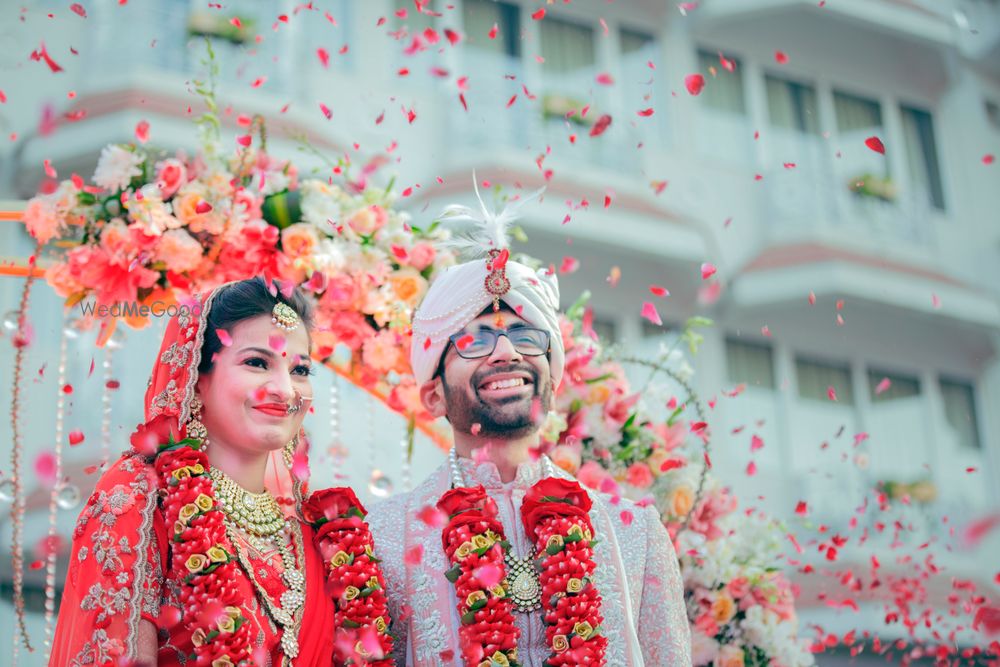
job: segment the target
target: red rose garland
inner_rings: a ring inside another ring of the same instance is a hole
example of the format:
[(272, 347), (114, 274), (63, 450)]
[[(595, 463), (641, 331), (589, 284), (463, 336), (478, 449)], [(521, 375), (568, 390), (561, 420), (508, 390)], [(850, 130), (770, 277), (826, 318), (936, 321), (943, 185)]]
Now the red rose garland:
[(603, 618), (600, 611), (601, 597), (591, 579), (596, 566), (593, 557), (593, 527), (588, 514), (592, 504), (589, 496), (577, 482), (554, 478), (547, 478), (538, 482), (528, 491), (521, 508), (523, 522), (529, 536), (533, 536), (541, 565), (540, 582), (542, 589), (542, 602), (546, 626), (546, 642), (553, 652), (545, 664), (554, 667), (584, 665), (604, 666), (607, 638), (599, 634)]
[[(517, 667), (517, 644), (519, 632), (514, 623), (513, 605), (502, 582), (504, 578), (504, 555), (509, 546), (504, 537), (503, 528), (497, 518), (497, 506), (487, 495), (482, 485), (473, 488), (461, 487), (447, 491), (436, 505), (449, 519), (442, 532), (442, 541), (445, 552), (452, 566), (446, 573), (447, 578), (454, 584), (461, 623), (459, 633), (464, 664), (469, 667), (490, 667), (494, 665), (507, 665)], [(498, 575), (496, 585), (485, 587), (480, 579), (482, 572), (492, 572)]]
[(208, 473), (208, 459), (197, 440), (187, 439), (175, 443), (171, 437), (166, 445), (161, 446), (155, 464), (163, 488), (166, 492), (162, 505), (170, 538), (171, 570), (180, 576), (180, 591), (185, 627), (191, 634), (194, 652), (191, 659), (195, 665), (210, 665), (214, 667), (235, 667), (252, 666), (250, 628), (241, 607), (242, 597), (233, 583), (240, 568), (233, 546), (226, 536), (223, 513), (216, 503), (212, 483)]
[(383, 575), (373, 552), (373, 538), (364, 518), (367, 512), (350, 488), (338, 487), (315, 492), (302, 506), (303, 518), (316, 528), (316, 543), (326, 565), (328, 592), (334, 597), (336, 636), (333, 661), (338, 665), (368, 665), (376, 667), (391, 667), (392, 638), (388, 633), (390, 621)]

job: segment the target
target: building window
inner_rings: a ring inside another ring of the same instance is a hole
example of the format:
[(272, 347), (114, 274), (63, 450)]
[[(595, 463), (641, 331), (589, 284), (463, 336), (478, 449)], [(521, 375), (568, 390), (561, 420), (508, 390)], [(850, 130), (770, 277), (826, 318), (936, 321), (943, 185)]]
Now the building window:
[(1000, 104), (990, 100), (986, 100), (984, 103), (987, 119), (994, 130), (1000, 131)]
[(977, 423), (977, 416), (974, 386), (970, 383), (941, 377), (939, 382), (947, 423), (959, 445), (965, 449), (980, 450), (982, 446)]
[(942, 182), (931, 113), (918, 109), (904, 106), (901, 109), (906, 149), (911, 182), (915, 189), (926, 196), (930, 204), (938, 210), (944, 210), (944, 199)]
[(726, 352), (728, 377), (731, 382), (745, 383), (749, 386), (771, 389), (775, 388), (773, 353), (771, 346), (765, 344), (748, 342), (727, 338), (726, 343)]
[[(516, 58), (520, 58), (521, 31), (520, 24), (520, 7), (513, 3), (494, 0), (463, 0), (462, 7), (463, 23), (468, 45), (472, 47)], [(489, 33), (495, 25), (498, 29), (496, 39), (489, 39)]]
[(850, 369), (848, 365), (801, 358), (796, 358), (796, 373), (799, 397), (831, 403), (830, 388), (834, 391), (838, 403), (842, 405), (854, 405), (854, 400)]
[(820, 129), (816, 90), (811, 86), (790, 81), (767, 75), (765, 79), (769, 116), (771, 126), (805, 135), (820, 135)]
[(889, 373), (874, 369), (869, 369), (867, 373), (870, 399), (873, 404), (888, 402), (920, 396), (920, 383), (918, 378)]
[(732, 114), (742, 115), (746, 113), (745, 95), (739, 60), (727, 56), (728, 61), (734, 63), (734, 71), (731, 72), (721, 66), (719, 55), (705, 51), (698, 51), (699, 70), (707, 80), (700, 97), (705, 105), (716, 110)]
[(594, 31), (586, 26), (547, 16), (541, 23), (541, 52), (543, 59), (542, 68), (546, 75), (562, 75), (575, 73), (582, 69), (594, 68), (596, 61), (596, 53)]
[(654, 43), (655, 39), (652, 35), (640, 31), (624, 28), (619, 32), (621, 53), (625, 56), (643, 52)]
[(888, 162), (885, 157), (867, 148), (864, 141), (873, 135), (885, 140), (881, 107), (877, 101), (840, 92), (834, 91), (834, 102), (837, 128), (842, 149), (842, 167), (850, 171), (847, 176), (852, 179), (863, 180), (873, 177), (885, 178), (889, 177)]

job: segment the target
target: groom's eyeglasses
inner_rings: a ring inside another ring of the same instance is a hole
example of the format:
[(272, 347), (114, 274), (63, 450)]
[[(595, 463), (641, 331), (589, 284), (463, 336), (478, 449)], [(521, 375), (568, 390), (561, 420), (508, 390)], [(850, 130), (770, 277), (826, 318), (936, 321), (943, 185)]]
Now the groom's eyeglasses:
[(490, 356), (494, 351), (500, 336), (506, 336), (516, 351), (525, 356), (539, 356), (544, 355), (550, 350), (550, 335), (548, 331), (540, 329), (527, 327), (516, 327), (508, 329), (482, 329), (472, 332), (460, 332), (449, 337), (450, 342), (454, 345), (459, 356), (466, 359), (476, 359)]

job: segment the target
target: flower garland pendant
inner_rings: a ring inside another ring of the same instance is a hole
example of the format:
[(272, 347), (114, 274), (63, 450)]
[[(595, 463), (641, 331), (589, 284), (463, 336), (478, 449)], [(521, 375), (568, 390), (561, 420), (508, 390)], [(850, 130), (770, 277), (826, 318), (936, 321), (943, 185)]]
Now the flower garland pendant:
[(540, 609), (542, 591), (534, 561), (532, 558), (518, 559), (508, 550), (504, 557), (508, 570), (504, 585), (516, 610), (522, 613), (528, 613)]

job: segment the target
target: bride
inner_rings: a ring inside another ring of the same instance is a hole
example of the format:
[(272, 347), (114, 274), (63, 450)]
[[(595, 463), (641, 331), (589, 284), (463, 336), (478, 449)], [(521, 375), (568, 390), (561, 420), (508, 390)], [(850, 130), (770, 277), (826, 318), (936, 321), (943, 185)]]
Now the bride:
[[(259, 277), (222, 286), (186, 305), (169, 321), (145, 396), (145, 420), (131, 437), (132, 448), (103, 474), (76, 525), (50, 665), (205, 665), (212, 667), (259, 665), (306, 667), (339, 664), (392, 664), (381, 659), (391, 647), (381, 573), (374, 558), (362, 508), (348, 488), (322, 491), (303, 504), (301, 484), (291, 471), (300, 465), (296, 449), (303, 419), (311, 400), (310, 307), (298, 290), (286, 298)], [(351, 555), (328, 543), (338, 530), (352, 533), (347, 543), (361, 546)], [(374, 614), (370, 628), (349, 615), (360, 608)], [(337, 584), (360, 572), (362, 588)]]

